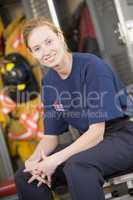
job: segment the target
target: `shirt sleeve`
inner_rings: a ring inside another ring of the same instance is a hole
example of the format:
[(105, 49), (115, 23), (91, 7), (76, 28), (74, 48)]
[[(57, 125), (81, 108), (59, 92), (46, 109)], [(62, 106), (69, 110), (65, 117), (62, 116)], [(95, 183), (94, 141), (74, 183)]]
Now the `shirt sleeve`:
[[(44, 116), (44, 124), (45, 134), (48, 135), (59, 135), (67, 131), (68, 131), (68, 126), (67, 122), (65, 122), (62, 116), (62, 113), (60, 112), (58, 112), (54, 110), (51, 108), (45, 108)], [(45, 107), (45, 105), (43, 106)]]
[(118, 93), (116, 90), (115, 85), (112, 78), (107, 76), (100, 76), (93, 79), (93, 81), (91, 83), (87, 84), (87, 105), (88, 111), (87, 109), (88, 115), (89, 125), (100, 122), (105, 122), (116, 118), (123, 117), (124, 115), (121, 108), (121, 103), (119, 98)]
[(50, 86), (45, 78), (42, 83), (42, 101), (44, 105), (44, 126), (45, 134), (48, 135), (59, 135), (67, 131), (68, 129), (68, 125), (66, 121), (64, 119), (62, 115), (64, 113), (55, 110), (55, 109), (53, 105), (53, 101), (54, 103), (56, 96), (55, 98), (53, 90), (51, 90), (51, 84)]

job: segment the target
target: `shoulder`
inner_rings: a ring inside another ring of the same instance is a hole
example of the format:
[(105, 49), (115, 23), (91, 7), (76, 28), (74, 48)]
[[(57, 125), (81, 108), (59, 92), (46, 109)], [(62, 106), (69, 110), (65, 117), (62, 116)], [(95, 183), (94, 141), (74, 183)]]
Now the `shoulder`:
[(98, 58), (94, 55), (89, 53), (84, 53), (74, 52), (73, 54), (73, 58), (79, 62), (88, 63), (93, 62), (91, 61), (96, 59), (94, 58)]
[(84, 62), (94, 63), (97, 62), (95, 63), (99, 62), (100, 58), (95, 55), (90, 53), (86, 53), (74, 52), (73, 54), (74, 58), (78, 58), (76, 59), (80, 60)]
[(80, 69), (80, 71), (81, 77), (83, 81), (87, 79), (92, 80), (90, 79), (94, 79), (94, 77), (103, 76), (112, 77), (114, 72), (113, 68), (103, 60), (103, 59), (96, 56), (92, 54), (86, 53), (78, 53), (74, 54), (74, 55), (77, 60), (78, 65)]

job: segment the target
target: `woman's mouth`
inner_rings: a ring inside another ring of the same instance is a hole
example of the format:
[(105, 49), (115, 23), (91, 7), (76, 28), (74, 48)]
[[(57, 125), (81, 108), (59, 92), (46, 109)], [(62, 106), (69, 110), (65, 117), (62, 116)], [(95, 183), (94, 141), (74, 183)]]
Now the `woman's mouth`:
[(54, 58), (55, 57), (51, 56), (47, 58), (44, 58), (43, 61), (45, 63), (49, 63), (53, 62)]
[(54, 61), (55, 57), (55, 55), (51, 55), (53, 56), (49, 56), (45, 58), (44, 59), (45, 62), (50, 62)]
[(51, 57), (47, 59), (47, 62), (52, 62), (54, 59), (54, 57)]

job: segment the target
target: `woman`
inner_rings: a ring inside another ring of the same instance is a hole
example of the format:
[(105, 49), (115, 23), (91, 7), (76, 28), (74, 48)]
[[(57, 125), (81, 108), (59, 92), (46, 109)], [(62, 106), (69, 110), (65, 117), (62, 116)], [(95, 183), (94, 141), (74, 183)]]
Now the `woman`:
[[(52, 182), (52, 178), (61, 164), (65, 163), (63, 171), (67, 180), (68, 186), (73, 200), (103, 200), (105, 199), (102, 187), (104, 183), (105, 178), (117, 173), (128, 169), (133, 166), (133, 123), (129, 121), (129, 109), (127, 102), (131, 103), (126, 91), (123, 87), (123, 85), (111, 67), (102, 60), (95, 56), (87, 53), (73, 53), (69, 52), (61, 30), (43, 18), (30, 20), (26, 25), (23, 33), (25, 44), (32, 54), (42, 65), (47, 66), (49, 70), (42, 83), (42, 96), (45, 108), (45, 133), (44, 138), (37, 147), (30, 159), (26, 161), (24, 173), (21, 169), (16, 175), (16, 181), (19, 196), (21, 200), (36, 199), (40, 200), (44, 199), (48, 200), (53, 198), (50, 189)], [(58, 136), (67, 130), (70, 124), (79, 130), (80, 136), (77, 140), (62, 150), (53, 152), (58, 145)], [(42, 186), (37, 188), (36, 184)]]

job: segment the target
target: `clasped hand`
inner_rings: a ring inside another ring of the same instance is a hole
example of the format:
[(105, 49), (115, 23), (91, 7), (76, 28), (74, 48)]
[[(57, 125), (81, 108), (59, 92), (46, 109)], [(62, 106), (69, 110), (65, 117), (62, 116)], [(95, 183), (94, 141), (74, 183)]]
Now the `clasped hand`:
[(53, 157), (54, 156), (47, 156), (49, 157), (45, 156), (45, 155), (43, 151), (41, 151), (41, 157), (40, 161), (26, 161), (27, 163), (25, 165), (26, 169), (25, 167), (24, 172), (29, 172), (33, 175), (32, 176), (28, 181), (28, 183), (30, 183), (34, 181), (34, 180), (38, 180), (38, 184), (37, 185), (38, 187), (42, 185), (42, 183), (47, 184), (50, 188), (51, 186), (51, 177), (57, 167), (57, 165)]

